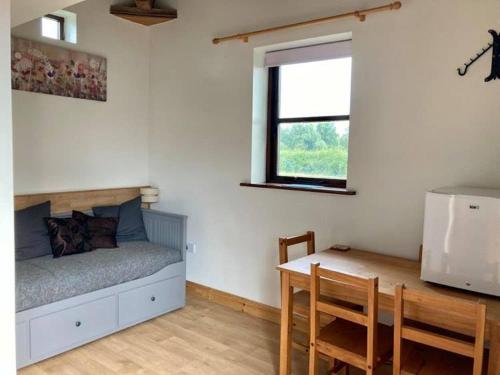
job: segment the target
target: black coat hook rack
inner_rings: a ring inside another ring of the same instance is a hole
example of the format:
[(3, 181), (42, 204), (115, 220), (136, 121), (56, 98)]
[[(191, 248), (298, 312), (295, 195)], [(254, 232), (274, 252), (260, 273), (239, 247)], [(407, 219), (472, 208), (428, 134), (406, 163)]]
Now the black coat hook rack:
[(489, 43), (487, 47), (483, 48), (475, 57), (470, 58), (469, 62), (464, 63), (464, 66), (457, 69), (459, 75), (464, 76), (466, 75), (470, 66), (472, 65), (491, 49), (493, 48), (492, 63), (492, 67), (491, 74), (487, 77), (485, 79), (486, 82), (499, 78), (500, 80), (500, 36), (497, 32), (493, 30), (489, 30), (489, 32), (493, 38), (493, 42)]

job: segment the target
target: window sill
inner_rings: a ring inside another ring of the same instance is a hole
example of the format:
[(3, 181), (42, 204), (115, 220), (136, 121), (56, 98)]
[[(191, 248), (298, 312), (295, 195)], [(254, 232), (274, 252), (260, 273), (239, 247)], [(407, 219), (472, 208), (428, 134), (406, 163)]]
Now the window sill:
[(242, 182), (239, 186), (245, 187), (249, 187), (271, 189), (276, 189), (298, 191), (310, 192), (332, 194), (354, 196), (352, 195), (356, 195), (356, 191), (347, 189), (327, 187), (321, 186), (308, 185), (290, 184), (268, 183), (248, 183)]

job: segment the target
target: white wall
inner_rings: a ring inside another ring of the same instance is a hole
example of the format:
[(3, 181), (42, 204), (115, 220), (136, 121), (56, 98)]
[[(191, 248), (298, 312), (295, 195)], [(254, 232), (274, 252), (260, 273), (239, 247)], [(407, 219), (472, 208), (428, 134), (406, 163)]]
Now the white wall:
[(14, 314), (15, 309), (14, 280), (14, 247), (13, 224), (13, 186), (12, 153), (12, 127), (11, 104), (10, 75), (10, 0), (0, 0), (0, 250), (0, 292), (2, 303), (0, 310), (0, 374), (15, 374), (15, 342), (14, 329), (15, 325)]
[[(445, 185), (500, 186), (500, 129), (499, 82), (483, 83), (491, 68), (489, 56), (476, 63), (466, 77), (458, 77), (456, 68), (491, 39), (486, 30), (500, 27), (500, 2), (494, 0), (439, 0), (405, 0), (401, 11), (371, 16), (364, 24), (351, 20), (255, 38), (248, 44), (232, 42), (215, 46), (210, 43), (213, 37), (322, 16), (373, 5), (374, 1), (332, 0), (253, 0), (184, 0), (178, 2), (179, 17), (177, 21), (155, 27), (152, 32), (151, 81), (150, 172), (152, 182), (162, 189), (160, 208), (189, 214), (189, 240), (198, 242), (198, 252), (188, 258), (188, 279), (265, 303), (278, 304), (279, 277), (274, 268), (278, 261), (277, 240), (280, 235), (291, 235), (314, 229), (317, 233), (319, 249), (338, 242), (400, 256), (416, 258), (422, 236), (424, 194), (426, 190)], [(352, 197), (238, 187), (239, 183), (251, 177), (252, 89), (253, 47), (349, 31), (353, 32), (353, 83), (349, 173), (349, 187), (357, 190), (359, 195)]]
[(12, 2), (11, 23), (13, 27), (29, 21), (35, 18), (69, 6), (84, 0), (35, 0), (37, 1), (29, 0), (13, 0)]
[[(150, 33), (148, 28), (121, 19), (109, 14), (110, 1), (89, 0), (67, 9), (78, 15), (78, 44), (51, 41), (67, 48), (79, 50), (107, 57), (108, 61), (108, 102), (100, 102), (18, 91), (13, 91), (15, 194), (144, 185), (148, 183), (148, 147), (149, 55)], [(38, 20), (14, 28), (12, 32), (16, 36), (52, 42), (40, 37)]]

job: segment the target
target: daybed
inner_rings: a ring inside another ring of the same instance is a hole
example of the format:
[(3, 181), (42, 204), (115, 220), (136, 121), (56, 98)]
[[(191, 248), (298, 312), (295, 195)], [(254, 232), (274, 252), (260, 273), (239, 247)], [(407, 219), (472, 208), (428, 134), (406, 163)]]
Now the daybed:
[(17, 367), (23, 367), (165, 313), (183, 307), (185, 303), (185, 281), (186, 217), (143, 208), (143, 219), (149, 241), (119, 243), (119, 249), (98, 249), (91, 252), (68, 256), (55, 259), (50, 255), (16, 262), (16, 305)]

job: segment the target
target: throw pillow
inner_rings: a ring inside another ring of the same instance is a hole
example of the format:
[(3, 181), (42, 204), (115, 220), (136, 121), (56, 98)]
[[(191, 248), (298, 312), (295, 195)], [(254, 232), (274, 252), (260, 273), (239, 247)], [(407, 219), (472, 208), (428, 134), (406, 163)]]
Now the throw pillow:
[(78, 211), (72, 211), (72, 218), (76, 220), (87, 229), (89, 236), (89, 242), (93, 248), (118, 248), (116, 238), (118, 223), (118, 219), (110, 217), (96, 217), (90, 216)]
[(69, 255), (86, 252), (94, 250), (89, 241), (89, 235), (85, 227), (76, 220), (72, 218), (45, 218), (48, 229), (52, 251), (54, 258)]
[(26, 208), (15, 212), (15, 230), (16, 252), (16, 260), (24, 260), (51, 254), (51, 248), (50, 241), (44, 219), (50, 215), (51, 207), (50, 201)]
[[(94, 215), (97, 217), (102, 217), (106, 216), (119, 218), (117, 234), (117, 242), (138, 241), (147, 241), (148, 239), (144, 225), (141, 207), (141, 197), (137, 197), (118, 206), (97, 207), (93, 208)], [(118, 216), (114, 216), (113, 213), (118, 213)]]

